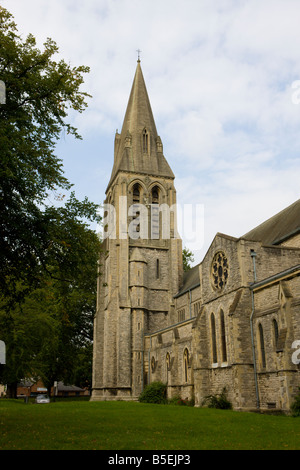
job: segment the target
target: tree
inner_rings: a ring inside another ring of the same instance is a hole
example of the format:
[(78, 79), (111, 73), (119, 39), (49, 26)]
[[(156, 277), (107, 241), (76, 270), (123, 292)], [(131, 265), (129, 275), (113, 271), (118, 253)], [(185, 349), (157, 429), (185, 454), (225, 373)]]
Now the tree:
[(5, 342), (7, 347), (7, 360), (0, 377), (0, 383), (5, 383), (8, 387), (8, 396), (16, 397), (17, 388), (17, 384), (21, 379), (28, 378), (33, 379), (39, 377), (39, 369), (36, 367), (38, 355), (44, 344), (51, 345), (56, 342), (57, 334), (57, 323), (54, 317), (55, 306), (52, 295), (47, 289), (46, 282), (45, 287), (41, 287), (30, 294), (21, 305), (16, 304), (9, 311), (0, 307), (0, 328), (1, 336)]
[(184, 247), (183, 250), (182, 254), (183, 258), (183, 268), (185, 272), (191, 269), (191, 267), (190, 263), (194, 262), (194, 255), (188, 248)]
[[(70, 190), (71, 185), (63, 174), (62, 162), (55, 154), (55, 146), (63, 131), (81, 139), (76, 129), (67, 120), (69, 111), (74, 110), (81, 113), (87, 105), (85, 99), (90, 95), (80, 90), (83, 80), (83, 74), (88, 72), (89, 68), (84, 66), (72, 67), (63, 60), (56, 62), (52, 58), (58, 51), (58, 47), (52, 39), (46, 39), (43, 52), (37, 48), (35, 38), (30, 34), (24, 41), (17, 34), (16, 25), (8, 11), (0, 6), (0, 77), (6, 88), (6, 102), (0, 106), (0, 145), (1, 151), (0, 174), (0, 239), (1, 243), (0, 258), (1, 267), (0, 280), (0, 291), (6, 298), (9, 309), (12, 302), (25, 296), (29, 289), (37, 287), (41, 270), (45, 269), (53, 255), (62, 267), (64, 263), (64, 256), (69, 256), (69, 250), (65, 249), (64, 224), (59, 211), (47, 202), (48, 195), (59, 189)], [(91, 220), (97, 220), (96, 205), (87, 201), (80, 203), (73, 194), (67, 209)]]
[(7, 364), (4, 369), (5, 381), (13, 387), (22, 378), (40, 375), (47, 384), (71, 374), (78, 351), (91, 341), (92, 322), (95, 309), (97, 266), (100, 243), (96, 233), (89, 228), (90, 221), (100, 221), (97, 205), (86, 198), (82, 201), (77, 200), (73, 191), (65, 203), (49, 204), (49, 196), (60, 191), (71, 191), (72, 185), (64, 175), (62, 162), (56, 154), (56, 144), (63, 131), (77, 139), (81, 138), (76, 128), (68, 122), (70, 111), (83, 112), (87, 105), (86, 100), (90, 95), (82, 91), (83, 75), (90, 71), (86, 66), (72, 67), (63, 60), (57, 62), (52, 58), (59, 52), (56, 43), (48, 38), (40, 51), (36, 46), (36, 39), (30, 34), (24, 41), (17, 33), (17, 28), (10, 13), (0, 6), (0, 80), (6, 84), (5, 104), (0, 104), (0, 265), (0, 334), (7, 347)]
[[(62, 380), (68, 383), (84, 384), (89, 387), (91, 381), (90, 372), (91, 372), (93, 320), (96, 308), (96, 301), (97, 263), (99, 251), (99, 240), (92, 231), (87, 231), (85, 227), (77, 228), (74, 235), (80, 246), (80, 250), (76, 248), (70, 251), (78, 257), (79, 263), (77, 275), (72, 279), (60, 278), (59, 265), (48, 266), (39, 283), (39, 287), (29, 292), (20, 304), (16, 303), (10, 310), (0, 308), (0, 329), (1, 335), (7, 346), (7, 363), (1, 374), (0, 382), (8, 384), (8, 391), (11, 396), (15, 396), (17, 383), (23, 378), (34, 379), (41, 378), (49, 391), (53, 385), (54, 381)], [(72, 268), (69, 274), (74, 273)]]

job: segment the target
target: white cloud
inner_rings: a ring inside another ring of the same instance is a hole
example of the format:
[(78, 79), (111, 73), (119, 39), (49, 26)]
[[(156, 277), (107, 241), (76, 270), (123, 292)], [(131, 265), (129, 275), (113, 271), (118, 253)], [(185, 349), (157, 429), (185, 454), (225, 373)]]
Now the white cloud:
[[(63, 157), (75, 186), (88, 195), (104, 198), (107, 181), (113, 162), (113, 142), (115, 129), (121, 127), (135, 70), (136, 49), (141, 48), (142, 66), (158, 130), (163, 142), (165, 155), (176, 176), (178, 201), (205, 204), (205, 247), (217, 231), (224, 231), (230, 235), (238, 236), (299, 198), (300, 144), (300, 104), (294, 104), (292, 83), (300, 78), (300, 30), (298, 25), (300, 10), (299, 0), (250, 0), (101, 0), (54, 0), (50, 2), (43, 0), (2, 0), (2, 5), (13, 13), (20, 32), (25, 35), (32, 31), (40, 46), (48, 36), (57, 42), (62, 57), (73, 65), (85, 64), (91, 66), (91, 73), (86, 78), (84, 88), (93, 95), (87, 111), (73, 119), (85, 139), (80, 147), (83, 153), (88, 153), (90, 169), (85, 168), (84, 179), (79, 165), (85, 164), (85, 157), (65, 147)], [(99, 174), (99, 183), (95, 190), (92, 183)]]

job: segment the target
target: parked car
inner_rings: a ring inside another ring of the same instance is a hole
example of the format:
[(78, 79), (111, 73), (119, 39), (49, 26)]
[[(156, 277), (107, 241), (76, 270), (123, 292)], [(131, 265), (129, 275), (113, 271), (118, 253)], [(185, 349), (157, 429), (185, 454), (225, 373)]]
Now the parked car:
[(48, 395), (44, 394), (40, 394), (38, 395), (37, 395), (36, 399), (36, 403), (50, 403), (50, 397), (49, 399)]

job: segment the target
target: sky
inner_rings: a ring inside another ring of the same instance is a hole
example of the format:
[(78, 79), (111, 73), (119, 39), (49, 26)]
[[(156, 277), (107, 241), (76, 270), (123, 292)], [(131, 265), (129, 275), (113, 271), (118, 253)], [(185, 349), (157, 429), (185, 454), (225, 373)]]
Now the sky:
[(92, 95), (84, 113), (70, 116), (70, 121), (78, 128), (82, 141), (63, 135), (57, 146), (57, 155), (63, 160), (65, 175), (74, 185), (76, 196), (80, 199), (87, 197), (98, 204), (103, 202), (113, 163), (114, 138), (116, 130), (121, 130), (137, 63), (137, 49), (141, 50), (141, 64), (158, 132), (163, 142), (165, 156), (175, 175), (178, 205), (192, 204), (200, 208), (201, 234), (194, 241), (181, 223), (183, 245), (193, 251), (196, 264), (202, 260), (217, 232), (239, 237), (300, 198), (300, 0), (116, 0), (0, 0), (0, 4), (12, 13), (21, 36), (33, 33), (41, 50), (47, 37), (52, 38), (60, 48), (56, 60), (62, 58), (73, 66), (86, 65), (91, 68), (81, 89)]

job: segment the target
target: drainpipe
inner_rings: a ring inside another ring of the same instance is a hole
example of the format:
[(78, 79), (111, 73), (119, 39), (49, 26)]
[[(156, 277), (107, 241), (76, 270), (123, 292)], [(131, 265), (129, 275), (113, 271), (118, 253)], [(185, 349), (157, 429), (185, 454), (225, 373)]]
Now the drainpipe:
[[(254, 297), (254, 293), (253, 288), (249, 288), (251, 289), (252, 309), (250, 319), (251, 339), (253, 356), (254, 372), (254, 376), (256, 393), (257, 409), (261, 408), (260, 407), (259, 393), (258, 389), (257, 372), (256, 363), (255, 348), (254, 339), (253, 322), (253, 318), (255, 311)], [(255, 262), (256, 254), (254, 250), (251, 250), (251, 255), (253, 263), (254, 275), (254, 282), (256, 282), (256, 266)]]

